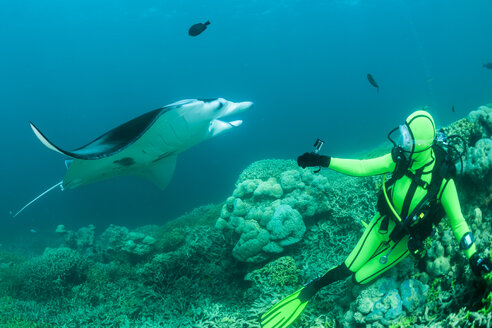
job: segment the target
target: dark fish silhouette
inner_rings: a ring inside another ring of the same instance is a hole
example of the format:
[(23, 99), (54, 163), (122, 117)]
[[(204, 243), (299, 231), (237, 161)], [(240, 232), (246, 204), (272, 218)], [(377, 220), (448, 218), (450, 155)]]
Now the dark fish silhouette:
[(488, 69), (492, 69), (492, 62), (488, 62), (490, 63), (483, 64), (483, 68), (484, 67)]
[(452, 109), (453, 114), (455, 112), (455, 108), (453, 104)]
[(204, 23), (198, 23), (191, 26), (188, 32), (190, 36), (197, 36), (203, 32), (207, 27), (210, 23), (210, 21), (208, 21)]
[(379, 87), (377, 83), (371, 74), (367, 74), (367, 78), (370, 84), (376, 88), (377, 88), (377, 92), (379, 93)]

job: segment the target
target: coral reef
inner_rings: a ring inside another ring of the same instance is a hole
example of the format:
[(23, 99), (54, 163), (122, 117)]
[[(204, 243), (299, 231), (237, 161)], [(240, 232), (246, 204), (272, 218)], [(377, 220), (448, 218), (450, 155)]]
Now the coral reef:
[(66, 248), (59, 248), (53, 249), (47, 248), (42, 256), (31, 259), (13, 266), (2, 275), (2, 279), (7, 285), (3, 287), (8, 288), (10, 295), (23, 299), (48, 300), (51, 298), (61, 296), (71, 292), (71, 287), (84, 282), (86, 278), (88, 266), (88, 262), (76, 251)]
[(485, 178), (488, 182), (491, 176), (492, 168), (492, 139), (488, 138), (484, 138), (477, 141), (474, 146), (469, 148), (466, 155), (466, 160), (464, 164), (464, 172), (475, 182), (482, 182)]
[[(238, 261), (257, 263), (264, 261), (284, 251), (285, 247), (300, 242), (306, 230), (304, 221), (330, 214), (335, 219), (357, 221), (367, 218), (367, 213), (373, 209), (375, 198), (374, 191), (377, 178), (365, 178), (357, 179), (336, 174), (332, 172), (315, 173), (310, 169), (293, 168), (293, 161), (279, 160), (265, 160), (253, 164), (245, 170), (236, 183), (236, 188), (223, 206), (215, 226), (226, 235), (235, 243), (233, 254)], [(259, 173), (254, 174), (255, 170)]]
[(365, 324), (369, 324), (376, 327), (395, 325), (405, 318), (423, 309), (428, 289), (428, 286), (417, 280), (413, 279), (404, 280), (401, 284), (392, 278), (386, 278), (384, 277), (379, 279), (373, 284), (362, 290), (352, 304), (350, 310), (344, 314), (342, 325), (345, 327), (351, 327), (355, 325)]
[(55, 232), (63, 238), (66, 247), (74, 249), (83, 252), (87, 255), (93, 255), (95, 251), (94, 247), (95, 245), (95, 231), (96, 229), (94, 225), (90, 225), (87, 227), (83, 227), (79, 229), (75, 232), (70, 230), (66, 230), (66, 227), (63, 225), (58, 225)]
[[(80, 228), (75, 232), (71, 230), (67, 230), (64, 225), (58, 225), (55, 232), (63, 238), (64, 246), (76, 250), (84, 255), (96, 260), (108, 262), (116, 260), (121, 262), (132, 261), (142, 261), (154, 251), (156, 240), (152, 235), (157, 228), (156, 226), (145, 226), (135, 230), (131, 231), (126, 227), (111, 225), (100, 235), (96, 237), (96, 227), (92, 225)], [(158, 246), (164, 247), (162, 243)]]
[(252, 281), (256, 284), (262, 286), (275, 286), (296, 285), (300, 280), (300, 271), (297, 266), (293, 257), (286, 256), (277, 259), (261, 268), (253, 271), (245, 276), (245, 280)]
[(439, 239), (435, 239), (427, 249), (427, 267), (426, 271), (433, 277), (441, 276), (446, 274), (446, 275), (451, 273), (451, 256), (456, 256), (457, 250), (453, 248), (454, 238), (449, 230), (450, 229), (441, 229), (442, 235)]
[[(72, 230), (60, 224), (52, 235), (52, 243), (58, 242), (59, 248), (48, 248), (33, 257), (20, 255), (0, 246), (0, 327), (213, 327), (226, 328), (259, 327), (258, 316), (276, 302), (344, 260), (362, 233), (363, 223), (374, 215), (379, 178), (352, 178), (324, 170), (315, 174), (312, 169), (299, 169), (293, 160), (264, 160), (253, 163), (242, 172), (230, 197), (220, 204), (203, 206), (160, 226), (150, 225), (133, 229), (113, 224), (100, 233), (93, 225)], [(485, 280), (474, 277), (447, 223), (443, 219), (427, 243), (427, 255), (417, 265), (413, 259), (407, 258), (371, 284), (359, 286), (347, 280), (323, 288), (311, 301), (295, 327), (364, 327), (368, 328), (397, 327), (492, 327), (492, 273)], [(483, 256), (490, 256), (488, 249), (492, 246), (491, 167), (490, 159), (491, 105), (485, 106), (445, 128), (447, 133), (463, 135), (468, 149), (464, 162), (464, 175), (457, 182), (463, 212), (476, 237), (476, 242)]]
[(125, 227), (110, 225), (100, 236), (99, 244), (105, 258), (110, 261), (114, 259), (121, 260), (140, 261), (147, 257), (146, 256), (151, 254), (153, 250), (153, 246), (156, 241), (154, 238), (141, 232), (130, 231)]
[[(465, 147), (455, 139), (451, 141), (452, 145), (456, 146), (460, 152), (466, 147), (465, 157), (463, 160), (463, 182), (460, 187), (464, 188), (468, 203), (488, 206), (492, 198), (492, 109), (490, 104), (486, 106), (480, 106), (477, 110), (470, 112), (467, 118), (462, 119), (452, 124), (444, 129), (448, 135), (456, 134), (464, 138), (465, 142)], [(472, 190), (479, 191), (480, 198)], [(481, 196), (482, 192), (486, 193), (485, 197)]]
[(484, 135), (484, 133), (490, 136), (492, 133), (492, 106), (491, 108), (489, 103), (488, 105), (484, 106), (480, 106), (477, 110), (473, 111), (472, 111), (468, 114), (468, 118), (471, 122), (475, 122), (481, 125), (483, 133)]

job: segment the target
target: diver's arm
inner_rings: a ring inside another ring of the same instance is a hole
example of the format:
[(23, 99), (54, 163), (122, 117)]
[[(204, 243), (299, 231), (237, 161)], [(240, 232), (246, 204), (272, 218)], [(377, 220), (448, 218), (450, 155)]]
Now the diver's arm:
[[(445, 185), (443, 192), (442, 190), (441, 202), (446, 213), (448, 221), (454, 233), (455, 237), (460, 244), (462, 239), (466, 234), (471, 232), (471, 231), (462, 214), (457, 192), (455, 184), (453, 178), (448, 181), (442, 181)], [(465, 255), (470, 259), (477, 251), (475, 243), (472, 243), (470, 247), (464, 250)]]
[(359, 160), (349, 159), (331, 158), (328, 168), (347, 175), (363, 177), (361, 176), (369, 176), (393, 172), (395, 168), (395, 162), (393, 161), (391, 153), (375, 158), (371, 159)]

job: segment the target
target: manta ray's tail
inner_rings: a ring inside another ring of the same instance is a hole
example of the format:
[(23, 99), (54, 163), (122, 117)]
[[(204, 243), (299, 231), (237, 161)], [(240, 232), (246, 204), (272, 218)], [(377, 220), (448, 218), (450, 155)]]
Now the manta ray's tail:
[(59, 182), (48, 189), (46, 190), (28, 203), (17, 212), (14, 215), (12, 211), (10, 213), (12, 217), (13, 219), (25, 209), (40, 198), (49, 192), (57, 187), (60, 187), (63, 191), (63, 187), (62, 185), (63, 181), (61, 181)]

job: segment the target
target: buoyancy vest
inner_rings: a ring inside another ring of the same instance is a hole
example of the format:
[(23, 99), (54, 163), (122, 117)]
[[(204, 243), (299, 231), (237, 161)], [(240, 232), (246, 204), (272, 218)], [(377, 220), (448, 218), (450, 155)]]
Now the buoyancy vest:
[[(432, 174), (430, 183), (425, 182), (421, 177), (425, 166), (419, 169), (414, 173), (409, 170), (409, 162), (402, 154), (396, 146), (392, 151), (392, 155), (396, 165), (395, 169), (392, 174), (391, 178), (385, 183), (383, 178), (383, 185), (378, 197), (377, 207), (380, 214), (384, 216), (379, 231), (381, 233), (387, 233), (390, 218), (395, 222), (395, 227), (391, 232), (389, 237), (393, 242), (398, 243), (405, 235), (409, 236), (409, 251), (417, 256), (423, 249), (423, 241), (432, 234), (434, 225), (438, 224), (445, 214), (438, 195), (444, 181), (448, 181), (456, 176), (456, 167), (445, 149), (435, 143), (432, 147), (435, 161), (431, 174)], [(387, 196), (388, 188), (394, 187), (395, 182), (405, 175), (413, 181), (409, 189), (403, 205), (402, 213), (397, 214), (391, 201)], [(414, 195), (417, 186), (424, 188), (427, 192), (420, 202), (416, 205), (412, 211), (408, 212), (408, 206)]]

